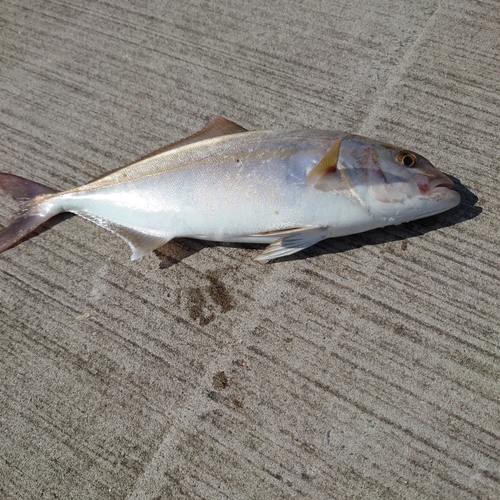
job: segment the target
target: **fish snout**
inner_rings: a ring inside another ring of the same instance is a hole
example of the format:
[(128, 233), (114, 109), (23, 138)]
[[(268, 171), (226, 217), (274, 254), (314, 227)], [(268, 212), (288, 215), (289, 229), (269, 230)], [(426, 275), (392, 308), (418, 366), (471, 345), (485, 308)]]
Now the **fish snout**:
[(417, 177), (416, 182), (420, 193), (424, 195), (429, 195), (446, 192), (452, 190), (454, 183), (451, 179), (441, 172), (433, 168), (432, 170), (428, 170)]
[(433, 191), (438, 188), (441, 188), (452, 189), (454, 185), (454, 183), (450, 178), (445, 175), (441, 173), (440, 174), (440, 175), (429, 182), (429, 187), (431, 191)]

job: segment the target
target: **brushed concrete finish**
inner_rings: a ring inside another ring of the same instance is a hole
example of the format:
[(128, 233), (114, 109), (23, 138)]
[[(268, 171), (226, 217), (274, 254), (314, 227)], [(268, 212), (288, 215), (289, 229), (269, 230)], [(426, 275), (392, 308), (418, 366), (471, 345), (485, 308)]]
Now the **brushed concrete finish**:
[[(128, 246), (113, 235), (77, 217), (59, 217), (35, 235), (0, 256), (0, 497), (10, 499), (111, 499), (415, 498), (494, 499), (500, 497), (500, 280), (499, 260), (500, 3), (486, 0), (360, 1), (148, 1), (4, 0), (0, 2), (0, 170), (18, 174), (59, 189), (68, 189), (201, 128), (210, 114), (220, 114), (250, 129), (312, 126), (359, 133), (419, 151), (444, 172), (456, 178), (463, 201), (457, 209), (428, 220), (321, 243), (293, 257), (265, 265), (252, 261), (259, 247), (177, 240), (138, 261), (130, 262)], [(6, 224), (17, 205), (3, 194), (0, 198), (0, 222)]]

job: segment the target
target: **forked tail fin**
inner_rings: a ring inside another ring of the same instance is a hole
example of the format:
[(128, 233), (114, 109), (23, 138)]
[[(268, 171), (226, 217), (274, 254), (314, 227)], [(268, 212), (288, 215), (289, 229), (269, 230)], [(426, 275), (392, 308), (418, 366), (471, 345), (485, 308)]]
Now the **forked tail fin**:
[(61, 211), (55, 208), (54, 203), (49, 202), (45, 196), (58, 192), (46, 186), (12, 174), (0, 173), (0, 189), (4, 191), (16, 200), (20, 202), (21, 212), (8, 226), (0, 230), (0, 253), (8, 249), (53, 216)]

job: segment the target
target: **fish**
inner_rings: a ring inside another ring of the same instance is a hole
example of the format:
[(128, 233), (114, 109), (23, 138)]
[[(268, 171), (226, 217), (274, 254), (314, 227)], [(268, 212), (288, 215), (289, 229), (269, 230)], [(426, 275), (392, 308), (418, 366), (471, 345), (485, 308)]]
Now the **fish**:
[(103, 174), (85, 185), (59, 192), (42, 184), (8, 173), (0, 173), (0, 188), (19, 202), (21, 210), (8, 226), (0, 230), (0, 252), (7, 250), (52, 217), (63, 212), (70, 212), (89, 220), (119, 236), (129, 244), (133, 261), (178, 236), (212, 241), (268, 244), (255, 258), (259, 262), (294, 254), (328, 238), (348, 235), (431, 216), (459, 205), (461, 195), (453, 189), (454, 183), (421, 155), (386, 143), (351, 134), (328, 130), (314, 129), (250, 131), (221, 116), (212, 116), (205, 127), (195, 134), (155, 151), (128, 165)]

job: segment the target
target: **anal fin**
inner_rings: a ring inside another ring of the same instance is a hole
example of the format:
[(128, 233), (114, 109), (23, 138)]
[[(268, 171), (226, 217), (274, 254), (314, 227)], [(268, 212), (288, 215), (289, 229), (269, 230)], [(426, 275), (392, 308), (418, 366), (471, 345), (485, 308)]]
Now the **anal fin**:
[(287, 235), (278, 239), (265, 248), (254, 260), (266, 262), (273, 259), (290, 255), (305, 249), (324, 239), (326, 235), (326, 228), (318, 227), (313, 228), (304, 228), (303, 230), (295, 229)]
[(121, 233), (115, 232), (128, 243), (132, 250), (131, 260), (135, 260), (149, 253), (170, 240), (170, 238), (167, 238), (150, 235), (136, 231), (129, 231), (128, 229), (126, 238), (123, 232)]
[(169, 241), (172, 237), (159, 236), (153, 235), (125, 226), (104, 219), (85, 211), (74, 211), (74, 213), (86, 219), (115, 234), (124, 240), (130, 247), (132, 251), (131, 260), (135, 260), (143, 256)]

